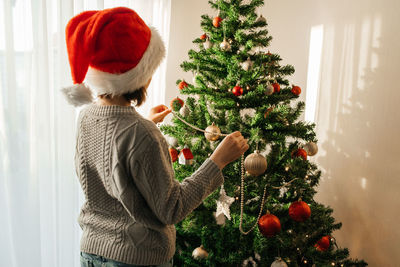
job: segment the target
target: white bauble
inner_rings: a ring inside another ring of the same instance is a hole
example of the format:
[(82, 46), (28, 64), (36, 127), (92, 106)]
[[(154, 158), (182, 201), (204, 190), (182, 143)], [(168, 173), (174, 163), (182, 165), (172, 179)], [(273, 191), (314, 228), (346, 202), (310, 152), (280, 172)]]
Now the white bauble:
[(250, 60), (250, 58), (246, 58), (248, 59), (245, 62), (241, 63), (241, 65), (242, 69), (246, 71), (250, 70), (253, 66), (253, 61)]
[(204, 48), (207, 49), (212, 48), (213, 44), (208, 38), (203, 44)]
[(273, 88), (272, 84), (268, 83), (267, 87), (266, 88), (265, 95), (272, 95), (274, 92), (274, 86)]
[(318, 145), (313, 142), (309, 142), (303, 146), (304, 150), (306, 151), (308, 156), (315, 156), (313, 155), (317, 154), (318, 150)]
[(271, 265), (271, 267), (288, 267), (286, 263), (280, 258), (277, 258)]
[(183, 115), (181, 116), (186, 117), (189, 113), (190, 112), (187, 106), (185, 104), (180, 110), (180, 115)]
[(224, 51), (229, 51), (231, 48), (231, 46), (229, 42), (228, 42), (225, 38), (221, 44), (220, 43), (220, 48)]
[(192, 254), (193, 258), (198, 259), (206, 259), (208, 256), (208, 252), (203, 248), (205, 247), (201, 246), (193, 250)]

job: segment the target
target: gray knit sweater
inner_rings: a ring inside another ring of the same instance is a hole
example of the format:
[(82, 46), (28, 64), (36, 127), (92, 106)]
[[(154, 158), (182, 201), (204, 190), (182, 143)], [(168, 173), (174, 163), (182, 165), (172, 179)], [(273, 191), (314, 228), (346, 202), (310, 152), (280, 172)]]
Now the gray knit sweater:
[(142, 117), (133, 107), (111, 106), (102, 106), (91, 104), (82, 110), (79, 114), (75, 160), (76, 170), (86, 199), (79, 216), (78, 221), (83, 231), (81, 242), (81, 251), (98, 255), (128, 264), (147, 265), (156, 265), (164, 263), (171, 259), (175, 251), (175, 242), (176, 234), (174, 224), (179, 222), (194, 209), (211, 193), (223, 183), (223, 176), (220, 169), (211, 159), (207, 159), (195, 173), (180, 183), (175, 179), (167, 144), (160, 131), (153, 122)]

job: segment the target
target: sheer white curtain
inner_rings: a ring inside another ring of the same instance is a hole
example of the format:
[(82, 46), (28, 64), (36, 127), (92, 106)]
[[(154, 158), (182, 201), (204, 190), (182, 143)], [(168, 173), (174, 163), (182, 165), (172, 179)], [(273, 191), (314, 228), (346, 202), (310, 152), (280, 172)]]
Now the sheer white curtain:
[[(72, 84), (66, 52), (64, 35), (65, 25), (72, 16), (82, 11), (119, 6), (127, 6), (137, 11), (147, 23), (158, 28), (166, 43), (168, 39), (170, 12), (170, 0), (69, 0), (65, 1), (47, 0), (0, 0), (0, 266), (15, 267), (31, 266), (36, 267), (75, 267), (79, 266), (79, 255), (80, 229), (76, 219), (83, 200), (82, 193), (74, 170), (73, 159), (75, 140), (75, 124), (76, 112), (72, 107), (67, 105), (59, 90), (63, 86)], [(149, 108), (164, 101), (165, 83), (165, 61), (153, 78), (146, 105), (138, 111), (144, 115), (148, 113)]]

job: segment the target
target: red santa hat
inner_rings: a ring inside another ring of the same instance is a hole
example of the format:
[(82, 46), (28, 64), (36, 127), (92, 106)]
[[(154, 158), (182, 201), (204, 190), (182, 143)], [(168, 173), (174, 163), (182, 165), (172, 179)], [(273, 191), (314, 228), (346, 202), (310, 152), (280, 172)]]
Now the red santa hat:
[[(70, 104), (77, 106), (93, 102), (92, 90), (99, 95), (103, 94), (120, 95), (134, 91), (146, 85), (165, 55), (165, 46), (158, 32), (153, 27), (148, 27), (135, 11), (124, 7), (119, 7), (98, 11), (85, 11), (72, 18), (66, 28), (66, 41), (69, 60), (74, 86), (61, 89)], [(89, 85), (83, 84), (84, 80)]]

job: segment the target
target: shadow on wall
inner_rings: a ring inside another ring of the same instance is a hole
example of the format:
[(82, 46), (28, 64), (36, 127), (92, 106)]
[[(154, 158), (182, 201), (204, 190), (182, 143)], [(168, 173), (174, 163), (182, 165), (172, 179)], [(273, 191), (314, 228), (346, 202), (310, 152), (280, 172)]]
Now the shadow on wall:
[(343, 223), (342, 229), (334, 233), (339, 245), (350, 249), (351, 257), (364, 259), (372, 266), (397, 266), (400, 259), (398, 252), (400, 233), (397, 223), (400, 218), (398, 211), (400, 204), (398, 191), (400, 187), (400, 158), (399, 154), (400, 114), (399, 108), (400, 92), (396, 78), (400, 65), (399, 38), (393, 25), (399, 25), (400, 21), (395, 13), (397, 3), (393, 1), (384, 1), (379, 4), (374, 4), (369, 1), (356, 1), (346, 4), (346, 11), (338, 7), (338, 3), (318, 8), (328, 12), (319, 20), (324, 29), (320, 75), (316, 114), (317, 133), (320, 151), (316, 160), (323, 172), (322, 179), (318, 190), (317, 201), (330, 206), (334, 209), (334, 217)]

